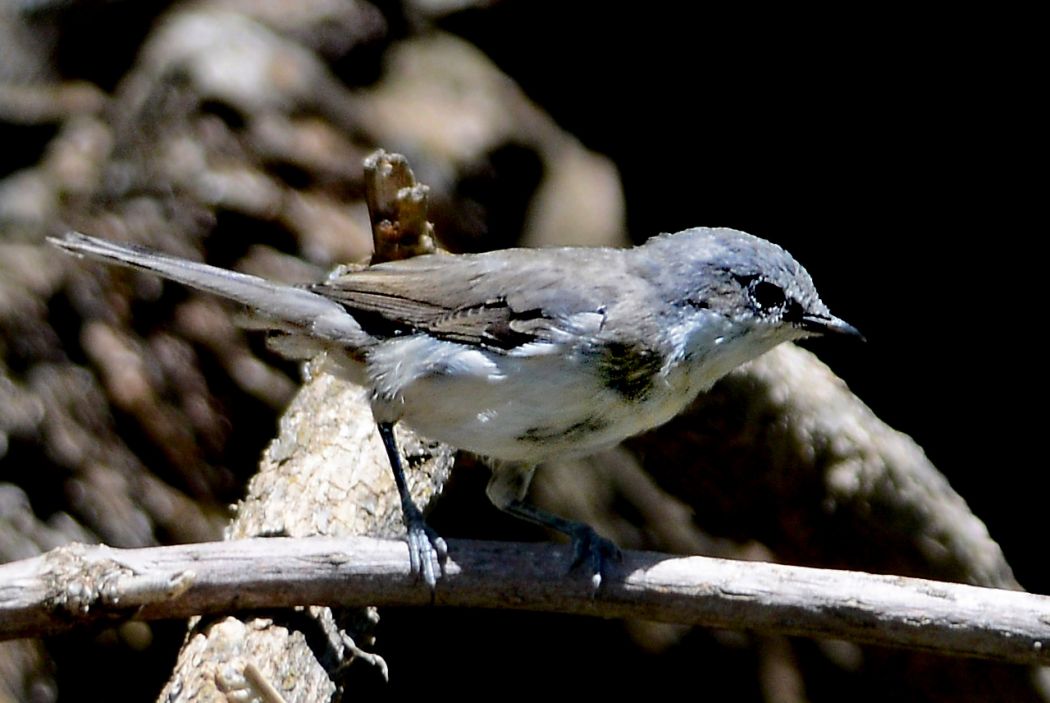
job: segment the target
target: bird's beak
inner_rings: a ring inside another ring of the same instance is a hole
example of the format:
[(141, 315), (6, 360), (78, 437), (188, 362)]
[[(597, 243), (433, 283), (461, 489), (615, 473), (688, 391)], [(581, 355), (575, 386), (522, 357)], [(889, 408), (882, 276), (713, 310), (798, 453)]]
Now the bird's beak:
[(803, 315), (801, 326), (803, 330), (813, 334), (846, 336), (856, 338), (862, 341), (867, 341), (857, 328), (837, 317), (828, 314), (826, 315)]

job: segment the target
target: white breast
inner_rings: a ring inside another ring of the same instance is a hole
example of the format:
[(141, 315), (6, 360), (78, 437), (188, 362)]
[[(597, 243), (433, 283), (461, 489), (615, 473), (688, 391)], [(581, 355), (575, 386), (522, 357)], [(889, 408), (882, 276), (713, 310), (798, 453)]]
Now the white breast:
[(398, 418), (425, 436), (475, 453), (508, 461), (538, 462), (554, 456), (590, 453), (662, 423), (675, 416), (689, 400), (674, 380), (681, 380), (678, 373), (658, 380), (643, 400), (630, 400), (606, 386), (579, 354), (555, 349), (536, 349), (528, 356), (501, 354), (415, 336), (387, 344), (369, 360), (369, 372), (378, 393), (392, 399)]
[(507, 461), (537, 462), (556, 456), (591, 453), (670, 420), (698, 395), (731, 369), (785, 340), (702, 310), (661, 330), (662, 343), (652, 381), (646, 391), (631, 397), (602, 377), (593, 346), (580, 341), (588, 337), (569, 335), (549, 343), (535, 343), (508, 354), (415, 335), (384, 342), (369, 355), (368, 372), (381, 403), (375, 410), (391, 420), (401, 420), (428, 437), (456, 447)]

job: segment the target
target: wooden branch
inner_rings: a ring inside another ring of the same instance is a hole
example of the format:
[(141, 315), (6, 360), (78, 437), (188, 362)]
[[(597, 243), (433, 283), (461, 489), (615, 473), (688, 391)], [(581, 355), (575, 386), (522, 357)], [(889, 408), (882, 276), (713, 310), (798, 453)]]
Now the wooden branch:
[[(839, 639), (1019, 663), (1050, 664), (1050, 596), (893, 576), (630, 551), (614, 577), (593, 595), (587, 580), (565, 571), (571, 555), (563, 545), (452, 541), (446, 575), (439, 582), (434, 604), (441, 606), (499, 608), (628, 618)], [(0, 567), (0, 637), (8, 638), (52, 633), (90, 622), (130, 618), (153, 619), (310, 604), (327, 606), (428, 605), (431, 594), (409, 574), (407, 548), (401, 541), (357, 537), (296, 539), (278, 538), (130, 550), (75, 545)]]

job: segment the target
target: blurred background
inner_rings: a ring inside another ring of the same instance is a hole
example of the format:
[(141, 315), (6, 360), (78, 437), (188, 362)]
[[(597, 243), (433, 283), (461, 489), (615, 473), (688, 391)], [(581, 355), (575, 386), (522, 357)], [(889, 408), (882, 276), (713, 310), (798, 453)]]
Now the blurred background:
[[(1036, 130), (1034, 47), (1021, 17), (916, 10), (699, 7), (660, 0), (624, 7), (590, 2), (430, 0), (391, 2), (240, 0), (186, 3), (145, 0), (0, 0), (0, 545), (0, 560), (22, 558), (73, 539), (131, 546), (217, 538), (295, 386), (296, 368), (264, 351), (262, 341), (226, 327), (221, 306), (139, 277), (85, 271), (39, 248), (42, 237), (75, 227), (290, 280), (307, 280), (339, 262), (367, 256), (369, 230), (361, 199), (360, 160), (376, 146), (403, 153), (432, 192), (432, 218), (443, 241), (458, 252), (524, 245), (625, 243), (696, 225), (736, 227), (781, 244), (808, 268), (830, 309), (865, 332), (867, 345), (806, 342), (884, 422), (914, 438), (997, 540), (1022, 587), (1050, 593), (1042, 520), (1049, 485), (1037, 426), (1043, 376), (1024, 369), (1038, 347), (1043, 274), (1034, 209), (1042, 130)], [(350, 676), (365, 691), (419, 694), (456, 681), (473, 690), (604, 694), (655, 681), (714, 700), (930, 700), (931, 689), (877, 681), (878, 672), (831, 645), (793, 642), (791, 684), (778, 689), (748, 635), (677, 631), (647, 638), (621, 623), (521, 614), (405, 610), (384, 612), (377, 645), (392, 667), (389, 689), (366, 670)], [(155, 696), (170, 670), (185, 624), (160, 623), (65, 636), (0, 652), (0, 669), (10, 700), (143, 700)], [(452, 491), (433, 519), (449, 536), (522, 537), (491, 514), (492, 530), (463, 515)], [(945, 689), (943, 700), (1010, 700), (1011, 692)]]

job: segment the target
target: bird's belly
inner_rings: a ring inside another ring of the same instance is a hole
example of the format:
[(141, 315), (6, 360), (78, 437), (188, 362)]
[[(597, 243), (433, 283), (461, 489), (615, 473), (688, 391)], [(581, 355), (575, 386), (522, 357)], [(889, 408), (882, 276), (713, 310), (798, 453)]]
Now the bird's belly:
[(594, 375), (580, 372), (568, 359), (504, 359), (501, 373), (444, 375), (431, 375), (419, 378), (401, 389), (404, 406), (403, 421), (425, 436), (483, 455), (507, 461), (538, 462), (557, 456), (586, 454), (615, 444), (625, 438), (661, 424), (679, 412), (687, 399), (658, 384), (644, 398), (630, 397), (611, 388)]

